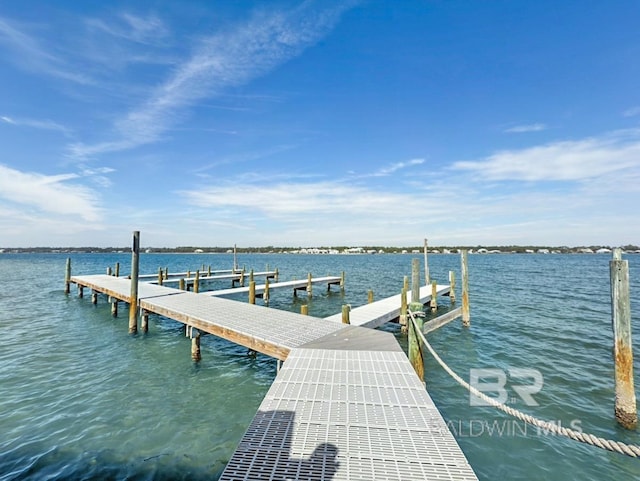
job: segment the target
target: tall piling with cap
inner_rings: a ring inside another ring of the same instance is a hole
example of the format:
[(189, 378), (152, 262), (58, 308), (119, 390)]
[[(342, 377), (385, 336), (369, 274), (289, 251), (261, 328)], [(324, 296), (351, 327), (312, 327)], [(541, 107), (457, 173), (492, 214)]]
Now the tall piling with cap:
[(615, 249), (610, 264), (612, 315), (612, 323), (614, 338), (613, 354), (614, 358), (615, 392), (615, 406), (614, 411), (617, 422), (622, 426), (628, 429), (635, 429), (637, 425), (637, 407), (634, 386), (630, 299), (628, 260), (622, 260), (622, 253), (620, 249)]
[(64, 289), (65, 294), (69, 294), (70, 293), (71, 275), (71, 259), (67, 257), (66, 261), (65, 276), (65, 291)]
[(423, 306), (420, 300), (420, 270), (419, 259), (413, 259), (412, 264), (412, 279), (411, 302), (409, 308), (411, 312), (415, 314), (414, 319), (416, 320), (417, 328), (411, 320), (407, 320), (408, 324), (408, 354), (409, 360), (420, 380), (424, 382), (424, 361), (423, 354), (418, 335), (416, 329), (422, 330), (423, 322), (422, 314)]
[(140, 231), (134, 231), (133, 234), (132, 257), (131, 274), (130, 302), (129, 311), (129, 333), (133, 334), (137, 333), (138, 299), (138, 287), (139, 267)]
[(461, 250), (461, 266), (462, 288), (462, 320), (463, 326), (468, 327), (470, 323), (469, 290), (468, 256), (467, 250)]

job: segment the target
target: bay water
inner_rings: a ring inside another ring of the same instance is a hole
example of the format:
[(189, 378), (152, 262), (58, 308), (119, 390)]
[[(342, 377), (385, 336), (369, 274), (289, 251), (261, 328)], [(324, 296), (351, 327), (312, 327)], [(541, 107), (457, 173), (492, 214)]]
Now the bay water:
[[(246, 349), (208, 335), (202, 338), (202, 361), (194, 364), (182, 324), (152, 314), (148, 334), (128, 335), (127, 308), (121, 304), (119, 317), (113, 318), (103, 296), (94, 307), (88, 295), (79, 300), (74, 286), (70, 295), (63, 294), (65, 262), (71, 256), (73, 275), (102, 273), (119, 261), (122, 275), (130, 271), (129, 253), (16, 254), (2, 253), (0, 261), (0, 481), (52, 479), (217, 480), (276, 375), (276, 361), (265, 356), (248, 357)], [(509, 404), (534, 416), (611, 439), (640, 445), (640, 434), (618, 427), (613, 416), (614, 384), (608, 255), (499, 254), (469, 256), (471, 327), (463, 328), (458, 320), (427, 336), (444, 360), (466, 380), (472, 369), (489, 369), (505, 373)], [(640, 461), (543, 432), (485, 406), (474, 406), (468, 394), (426, 353), (425, 364), (427, 388), (480, 480), (640, 480)], [(399, 293), (404, 276), (411, 276), (412, 254), (342, 255), (240, 254), (239, 263), (255, 270), (278, 267), (281, 280), (347, 273), (345, 293), (316, 286), (311, 300), (304, 293), (295, 299), (289, 290), (272, 291), (270, 307), (298, 312), (308, 302), (310, 316), (324, 317), (339, 312), (343, 304), (358, 306), (367, 302), (367, 291), (372, 288), (376, 299)], [(166, 254), (142, 253), (140, 273), (155, 273), (160, 266), (172, 272), (194, 270), (204, 265), (217, 269), (232, 268), (231, 254)], [(640, 356), (640, 255), (624, 255), (630, 264), (631, 300), (636, 359)], [(451, 269), (460, 282), (459, 255), (429, 255), (430, 274), (441, 283), (446, 283)], [(531, 385), (518, 368), (539, 372), (544, 384), (532, 395), (538, 405), (531, 405), (518, 395), (518, 385)], [(406, 338), (393, 323), (382, 328), (395, 334), (406, 350)], [(206, 288), (229, 288), (230, 282), (217, 281)], [(635, 385), (640, 386), (637, 361)]]

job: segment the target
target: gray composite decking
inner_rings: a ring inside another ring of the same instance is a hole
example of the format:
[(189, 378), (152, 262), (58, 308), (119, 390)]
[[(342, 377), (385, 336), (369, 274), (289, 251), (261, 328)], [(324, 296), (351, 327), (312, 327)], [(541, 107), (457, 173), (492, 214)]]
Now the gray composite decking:
[[(401, 308), (401, 295), (399, 294), (394, 296), (388, 297), (372, 303), (363, 305), (355, 308), (350, 311), (350, 325), (372, 328), (378, 327), (399, 317)], [(430, 285), (420, 287), (420, 302), (424, 304), (430, 301), (432, 297), (432, 287)], [(437, 296), (447, 295), (450, 291), (450, 286), (446, 285), (439, 285), (437, 288)], [(340, 313), (324, 318), (333, 322), (342, 322), (342, 314)], [(408, 295), (408, 302), (411, 302), (411, 292)]]
[[(222, 474), (221, 480), (419, 480), (477, 480), (476, 476), (435, 405), (393, 335), (384, 332), (255, 305), (139, 282), (139, 302), (141, 309), (157, 313), (285, 361), (254, 418)], [(105, 275), (73, 276), (70, 281), (127, 302), (130, 298), (130, 280)], [(351, 310), (352, 320), (367, 326), (366, 317), (380, 324), (399, 315), (399, 295), (389, 300), (383, 300)], [(431, 285), (421, 289), (421, 299), (430, 300)], [(448, 292), (448, 286), (439, 286), (439, 295)]]

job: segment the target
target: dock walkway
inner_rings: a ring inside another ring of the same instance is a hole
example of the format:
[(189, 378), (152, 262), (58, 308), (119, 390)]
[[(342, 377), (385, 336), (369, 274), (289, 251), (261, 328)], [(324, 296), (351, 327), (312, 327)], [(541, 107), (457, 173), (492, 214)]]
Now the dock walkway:
[[(286, 360), (221, 477), (222, 481), (263, 479), (282, 480), (409, 480), (414, 479), (477, 480), (474, 473), (443, 419), (393, 335), (389, 333), (207, 295), (197, 294), (148, 283), (139, 283), (139, 308), (162, 315), (279, 359)], [(126, 302), (130, 301), (131, 280), (104, 275), (73, 276), (70, 281)], [(383, 300), (351, 311), (366, 314), (365, 307), (376, 310), (375, 317), (381, 324)], [(430, 285), (425, 291), (425, 300), (432, 294)], [(393, 309), (399, 309), (399, 298)], [(387, 316), (397, 316), (392, 310)]]
[[(303, 289), (307, 287), (309, 283), (308, 279), (297, 280), (269, 283), (269, 289), (293, 288), (295, 290)], [(222, 296), (240, 293), (247, 293), (250, 291), (250, 287), (237, 287), (235, 288), (223, 289), (219, 290), (203, 292), (202, 295), (215, 296)], [(335, 276), (326, 276), (326, 277), (311, 278), (311, 284), (327, 284), (328, 288), (332, 285), (340, 284), (341, 280), (341, 277)], [(255, 286), (255, 293), (260, 294), (264, 293), (267, 284), (260, 284)]]
[[(371, 328), (376, 328), (399, 317), (401, 308), (401, 294), (400, 294), (354, 308), (350, 312), (350, 324), (355, 326)], [(420, 287), (419, 299), (421, 303), (425, 304), (431, 300), (432, 296), (432, 285)], [(438, 296), (448, 295), (450, 291), (450, 286), (444, 285), (438, 285), (436, 291)], [(342, 314), (340, 313), (324, 318), (328, 321), (342, 323)], [(409, 301), (411, 293), (408, 293)]]

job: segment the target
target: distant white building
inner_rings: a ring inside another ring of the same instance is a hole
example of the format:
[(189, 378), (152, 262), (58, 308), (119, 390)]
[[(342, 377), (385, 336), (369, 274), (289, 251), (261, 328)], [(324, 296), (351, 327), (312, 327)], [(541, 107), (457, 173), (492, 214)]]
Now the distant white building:
[(195, 253), (201, 253), (205, 252), (203, 250), (198, 248), (199, 249), (195, 249), (194, 252)]

